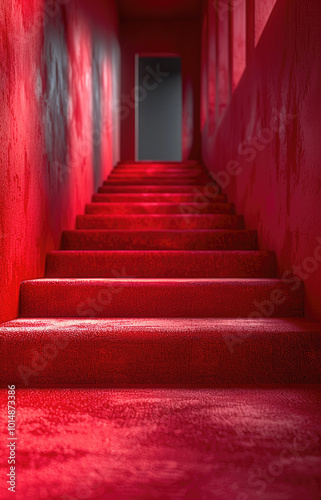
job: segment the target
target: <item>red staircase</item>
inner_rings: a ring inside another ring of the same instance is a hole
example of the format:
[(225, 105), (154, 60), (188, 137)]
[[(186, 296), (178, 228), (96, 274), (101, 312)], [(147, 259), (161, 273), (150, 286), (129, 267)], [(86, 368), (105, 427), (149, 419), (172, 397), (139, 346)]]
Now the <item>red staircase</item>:
[(303, 319), (304, 313), (304, 289), (297, 284), (276, 279), (275, 254), (259, 250), (256, 231), (246, 230), (243, 217), (235, 214), (235, 208), (219, 190), (202, 164), (197, 162), (171, 163), (123, 163), (118, 165), (87, 207), (84, 215), (77, 216), (76, 230), (63, 232), (62, 250), (48, 254), (45, 278), (21, 283), (21, 318), (1, 327), (1, 336), (5, 338), (4, 359), (14, 359), (14, 364), (2, 363), (8, 367), (3, 377), (12, 384), (42, 387), (68, 385), (186, 385), (277, 383), (312, 383), (320, 381), (320, 327)]

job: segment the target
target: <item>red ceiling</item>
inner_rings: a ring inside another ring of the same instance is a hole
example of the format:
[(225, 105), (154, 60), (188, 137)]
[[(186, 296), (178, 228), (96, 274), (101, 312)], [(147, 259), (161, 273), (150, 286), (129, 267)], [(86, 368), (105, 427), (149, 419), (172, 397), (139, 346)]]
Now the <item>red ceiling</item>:
[(116, 0), (119, 12), (121, 18), (132, 19), (150, 19), (155, 18), (159, 19), (180, 18), (192, 18), (200, 15), (201, 7), (203, 0)]

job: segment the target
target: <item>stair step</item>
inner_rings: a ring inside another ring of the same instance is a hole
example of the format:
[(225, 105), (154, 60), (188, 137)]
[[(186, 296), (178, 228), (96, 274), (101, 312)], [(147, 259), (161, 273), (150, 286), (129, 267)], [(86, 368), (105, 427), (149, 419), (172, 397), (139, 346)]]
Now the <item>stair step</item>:
[(163, 230), (154, 231), (104, 230), (76, 230), (63, 232), (62, 241), (62, 248), (66, 250), (257, 250), (257, 232), (246, 230)]
[[(137, 319), (72, 319), (16, 320), (1, 326), (0, 337), (5, 338), (4, 347), (0, 353), (1, 366), (6, 367), (6, 371), (1, 371), (0, 380), (2, 385), (15, 384), (18, 388), (25, 385), (16, 367), (32, 367), (34, 352), (47, 353), (52, 356), (43, 369), (26, 379), (30, 387), (66, 386), (74, 385), (132, 386), (137, 385), (152, 386), (164, 384), (175, 385), (196, 385), (200, 386), (283, 383), (319, 383), (321, 374), (321, 325), (298, 319), (254, 319), (250, 320), (206, 319)], [(14, 358), (15, 363), (7, 363)]]
[[(68, 386), (76, 385), (113, 386), (124, 385), (131, 387), (136, 385), (155, 386), (164, 384), (180, 386), (189, 385), (205, 386), (253, 384), (266, 384), (319, 383), (321, 374), (321, 326), (301, 319), (256, 319), (252, 320), (198, 319), (73, 319), (15, 320), (0, 327), (0, 337), (5, 339), (0, 355), (1, 366), (6, 367), (5, 372), (1, 371), (0, 380), (2, 385), (13, 384), (22, 388), (27, 381), (29, 387)], [(45, 366), (22, 379), (17, 367), (33, 367), (34, 352), (48, 354), (49, 359), (45, 360)], [(7, 363), (14, 358), (15, 363)]]
[[(105, 213), (118, 215), (123, 214), (177, 214), (184, 215), (186, 221), (190, 215), (203, 214), (235, 214), (235, 207), (233, 203), (220, 202), (200, 204), (192, 203), (154, 203), (150, 202), (146, 203), (132, 203), (129, 199), (127, 203), (94, 203), (86, 205), (86, 214), (98, 214)], [(220, 199), (221, 195), (219, 195), (216, 200)], [(96, 195), (100, 197), (105, 195)]]
[(123, 271), (139, 278), (274, 278), (276, 274), (276, 258), (273, 252), (210, 251), (121, 251), (58, 251), (48, 253), (46, 264), (46, 277), (51, 278), (115, 278)]
[(171, 229), (175, 230), (194, 229), (244, 229), (244, 220), (243, 216), (221, 214), (211, 215), (157, 215), (153, 214), (149, 215), (140, 214), (130, 215), (118, 215), (81, 215), (76, 218), (76, 229), (105, 229), (152, 230)]
[[(87, 385), (68, 387), (63, 380), (55, 387), (25, 388), (17, 392), (17, 414), (18, 458), (16, 495), (2, 494), (2, 500), (38, 500), (42, 499), (63, 500), (156, 500), (320, 500), (320, 443), (321, 427), (320, 410), (321, 388), (314, 385), (261, 385), (200, 387), (182, 383), (181, 387), (164, 384), (128, 386), (129, 384), (98, 383), (96, 389)], [(28, 379), (31, 386), (46, 379), (52, 364), (57, 364), (55, 359), (37, 377), (37, 372)], [(6, 410), (8, 402), (8, 383), (21, 387), (11, 377), (0, 392), (1, 403)], [(141, 367), (133, 360), (136, 381), (140, 377)], [(8, 429), (3, 425), (2, 436), (3, 450), (7, 439)], [(128, 373), (127, 365), (122, 378), (117, 369), (117, 380), (126, 380)], [(71, 373), (70, 362), (64, 355), (68, 373)], [(87, 374), (79, 371), (81, 381), (88, 379)], [(92, 373), (97, 374), (98, 367), (94, 364)], [(3, 479), (8, 471), (3, 464)], [(179, 380), (184, 380), (182, 373), (178, 373)], [(59, 375), (63, 366), (59, 361)], [(103, 352), (98, 357), (101, 364)], [(157, 366), (164, 367), (161, 360)]]
[(70, 317), (153, 318), (195, 317), (201, 318), (242, 318), (263, 316), (259, 309), (266, 310), (267, 317), (299, 317), (304, 315), (304, 294), (303, 287), (293, 291), (293, 286), (276, 279), (242, 279), (135, 279), (130, 270), (129, 275), (119, 279), (43, 279), (26, 281), (21, 284), (21, 317), (28, 318)]
[(185, 178), (201, 176), (202, 177), (210, 177), (210, 172), (206, 169), (201, 168), (197, 167), (192, 168), (194, 169), (189, 168), (185, 169), (179, 169), (175, 168), (169, 169), (143, 168), (126, 168), (119, 169), (115, 168), (110, 172), (109, 177), (127, 176), (132, 177), (140, 176), (169, 177), (180, 177)]
[(227, 198), (226, 194), (220, 194), (210, 199), (204, 196), (203, 197), (193, 193), (189, 194), (188, 193), (184, 194), (175, 193), (171, 194), (165, 193), (116, 193), (114, 194), (95, 194), (92, 198), (93, 203), (126, 203), (124, 204), (133, 203), (140, 204), (144, 203), (147, 204), (151, 203), (154, 204), (169, 204), (167, 205), (175, 204), (179, 206), (183, 204), (192, 205), (192, 208), (199, 209), (203, 208), (212, 203), (227, 203)]
[(114, 185), (110, 184), (107, 186), (103, 186), (98, 189), (98, 193), (104, 194), (105, 193), (141, 193), (145, 194), (152, 193), (175, 193), (187, 193), (195, 195), (199, 195), (204, 194), (207, 198), (211, 199), (221, 192), (220, 188), (212, 183), (208, 189), (203, 185), (143, 185)]
[(135, 176), (139, 175), (144, 176), (168, 176), (191, 177), (200, 175), (204, 175), (209, 176), (209, 173), (207, 169), (201, 168), (199, 167), (191, 169), (192, 168), (180, 169), (176, 168), (166, 169), (144, 168), (132, 168), (134, 167), (126, 168), (116, 168), (109, 174), (112, 176)]
[(111, 171), (110, 175), (123, 175), (128, 173), (130, 175), (138, 173), (144, 173), (142, 174), (150, 173), (154, 173), (156, 176), (161, 175), (169, 175), (176, 174), (185, 176), (205, 174), (210, 175), (208, 170), (204, 167), (200, 166), (188, 167), (183, 168), (179, 167), (164, 168), (154, 167), (146, 167), (138, 166), (134, 167), (131, 166), (127, 167), (116, 167)]
[(135, 162), (131, 161), (125, 162), (119, 162), (115, 168), (139, 168), (143, 169), (145, 168), (150, 169), (148, 168), (161, 169), (169, 169), (173, 168), (178, 169), (186, 169), (200, 167), (205, 168), (201, 161), (194, 161), (180, 162), (152, 162), (154, 161), (148, 162)]
[(162, 177), (139, 176), (135, 177), (111, 177), (106, 181), (104, 181), (103, 186), (112, 186), (117, 185), (121, 186), (125, 185), (132, 186), (143, 186), (147, 185), (162, 186), (175, 186), (180, 183), (186, 186), (191, 185), (199, 185), (203, 183), (203, 188), (206, 183), (212, 182), (210, 178), (205, 179), (200, 177), (195, 178), (175, 177), (168, 177), (166, 178)]

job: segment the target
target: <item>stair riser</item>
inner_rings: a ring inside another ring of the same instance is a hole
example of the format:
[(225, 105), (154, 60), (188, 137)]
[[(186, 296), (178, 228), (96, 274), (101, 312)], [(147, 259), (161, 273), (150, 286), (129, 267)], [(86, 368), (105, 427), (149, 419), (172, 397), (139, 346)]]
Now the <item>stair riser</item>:
[[(189, 333), (188, 337), (178, 334), (153, 331), (152, 336), (133, 328), (133, 335), (113, 333), (95, 333), (84, 329), (75, 333), (54, 332), (47, 336), (30, 332), (23, 341), (20, 336), (11, 336), (6, 342), (6, 348), (2, 355), (2, 366), (8, 366), (7, 373), (0, 375), (0, 384), (5, 387), (9, 383), (23, 388), (27, 382), (29, 387), (37, 387), (83, 385), (114, 387), (120, 385), (131, 387), (136, 385), (153, 386), (166, 384), (179, 385), (215, 386), (219, 385), (266, 384), (319, 383), (321, 376), (321, 363), (320, 354), (311, 359), (310, 352), (321, 352), (320, 333), (289, 334), (265, 335), (258, 332), (237, 346), (237, 352), (232, 354), (227, 347), (225, 338), (233, 337), (233, 332), (227, 330), (225, 334), (215, 334), (215, 330)], [(35, 371), (23, 380), (16, 367), (32, 367), (34, 362), (34, 351), (55, 356), (54, 359), (44, 359), (44, 369)], [(15, 359), (14, 363), (6, 363), (6, 359)]]
[(86, 215), (84, 216), (78, 216), (76, 225), (77, 229), (105, 229), (146, 230), (171, 229), (175, 230), (194, 229), (244, 229), (244, 220), (242, 216), (222, 215), (187, 215), (189, 216), (175, 215), (170, 216), (162, 215), (151, 215), (147, 216), (143, 215), (117, 216), (112, 216)]
[[(62, 251), (48, 253), (46, 264), (46, 279), (23, 282), (21, 286), (20, 314), (22, 318), (33, 318), (34, 327), (0, 327), (0, 341), (4, 340), (4, 349), (0, 350), (0, 364), (6, 368), (0, 378), (0, 384), (24, 386), (18, 366), (34, 367), (30, 387), (88, 385), (117, 386), (194, 385), (199, 386), (284, 383), (319, 383), (321, 374), (321, 334), (314, 325), (306, 327), (295, 317), (304, 317), (304, 288), (274, 278), (276, 274), (276, 254), (257, 251), (257, 231), (244, 231), (244, 216), (236, 216), (234, 204), (230, 204), (200, 162), (124, 162), (116, 167), (86, 210), (86, 215), (77, 216), (76, 231), (64, 231), (62, 239)], [(39, 353), (44, 364), (38, 371), (33, 364)], [(286, 318), (279, 322), (271, 318)]]
[(113, 177), (104, 182), (103, 186), (127, 185), (129, 186), (134, 185), (141, 186), (150, 185), (161, 186), (165, 185), (170, 186), (179, 184), (190, 185), (199, 185), (203, 183), (210, 182), (210, 178), (197, 178), (193, 179), (185, 178), (175, 178), (171, 177), (167, 178), (144, 177), (130, 178), (115, 178)]
[(100, 187), (97, 192), (101, 194), (108, 193), (139, 193), (143, 194), (154, 193), (175, 193), (173, 194), (181, 193), (179, 194), (186, 193), (194, 196), (201, 196), (204, 192), (207, 197), (208, 201), (212, 201), (215, 197), (215, 195), (220, 194), (221, 192), (220, 188), (211, 184), (211, 188), (208, 192), (208, 195), (206, 195), (207, 191), (204, 185), (178, 185), (145, 185), (136, 186), (120, 185), (111, 185)]
[(120, 168), (122, 169), (116, 167), (111, 173), (110, 176), (122, 176), (151, 175), (155, 177), (166, 177), (170, 176), (179, 177), (192, 177), (200, 175), (204, 175), (209, 176), (208, 170), (204, 169), (196, 168), (191, 169), (191, 168), (182, 169), (176, 168), (167, 169), (145, 168)]
[(274, 278), (276, 274), (276, 263), (275, 254), (266, 252), (160, 252), (84, 252), (70, 252), (62, 251), (49, 253), (47, 257), (46, 270), (46, 276), (50, 278), (116, 278), (114, 269), (124, 269), (137, 278)]
[[(121, 204), (148, 204), (150, 203), (154, 205), (157, 203), (164, 205), (164, 204), (171, 205), (175, 204), (179, 207), (183, 204), (191, 205), (195, 210), (200, 210), (209, 205), (209, 200), (205, 198), (200, 198), (193, 194), (171, 194), (161, 193), (143, 194), (128, 193), (126, 194), (97, 194), (93, 195), (92, 200), (93, 203), (114, 203), (121, 207)], [(227, 203), (227, 196), (224, 194), (220, 194), (210, 201), (218, 203)]]
[(67, 231), (63, 233), (62, 244), (62, 248), (66, 250), (257, 250), (257, 233), (254, 231), (237, 231), (233, 230), (203, 231), (192, 230), (188, 231), (148, 231), (144, 232), (134, 231), (102, 231), (79, 230), (75, 231)]
[(120, 170), (116, 168), (109, 174), (109, 178), (116, 177), (134, 177), (138, 176), (153, 177), (180, 177), (188, 177), (199, 177), (197, 176), (205, 177), (209, 177), (210, 175), (208, 171), (204, 169), (188, 169), (184, 170), (180, 169), (162, 169), (164, 170), (156, 169), (122, 169)]
[[(252, 280), (242, 281), (198, 281), (182, 282), (173, 280), (153, 282), (125, 279), (124, 280), (72, 281), (68, 280), (23, 282), (21, 286), (21, 317), (28, 318), (70, 317), (141, 318), (246, 318), (262, 316), (271, 318), (286, 317), (299, 317), (304, 315), (303, 288), (293, 292), (289, 286), (281, 282), (256, 281)], [(136, 278), (132, 274), (124, 278)]]
[(114, 168), (138, 168), (145, 169), (143, 168), (151, 169), (149, 168), (158, 169), (187, 169), (204, 168), (204, 166), (201, 162), (197, 161), (192, 161), (188, 162), (121, 162)]
[(235, 214), (235, 208), (233, 204), (217, 203), (198, 205), (189, 203), (181, 204), (151, 203), (121, 203), (117, 204), (107, 203), (96, 203), (87, 205), (85, 211), (86, 214), (109, 214), (118, 215), (146, 214), (183, 215), (186, 220), (188, 219), (190, 215), (213, 214)]
[(200, 176), (209, 177), (208, 171), (198, 169), (198, 170), (191, 169), (185, 170), (155, 170), (147, 169), (149, 170), (135, 169), (114, 169), (110, 176), (113, 177), (144, 177), (148, 176), (153, 177), (163, 177), (168, 178), (172, 177), (187, 178), (192, 178)]

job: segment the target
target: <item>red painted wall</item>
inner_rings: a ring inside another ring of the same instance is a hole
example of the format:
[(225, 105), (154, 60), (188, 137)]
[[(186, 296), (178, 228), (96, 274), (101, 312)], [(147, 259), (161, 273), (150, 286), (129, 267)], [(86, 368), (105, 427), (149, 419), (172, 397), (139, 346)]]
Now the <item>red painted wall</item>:
[(81, 212), (98, 185), (119, 159), (119, 129), (116, 103), (120, 84), (120, 56), (117, 13), (113, 1), (96, 1), (90, 5), (84, 0), (57, 0), (51, 3), (40, 0), (2, 0), (0, 14), (0, 54), (1, 62), (0, 85), (0, 252), (0, 322), (17, 317), (20, 281), (43, 276), (46, 252), (59, 247), (62, 230), (74, 227), (76, 214)]
[[(240, 213), (244, 213), (248, 227), (259, 230), (259, 240), (262, 248), (276, 251), (280, 275), (289, 278), (292, 272), (304, 280), (306, 291), (306, 313), (308, 317), (321, 320), (321, 135), (320, 121), (321, 111), (320, 91), (321, 87), (321, 4), (319, 0), (304, 2), (297, 0), (278, 0), (237, 88), (214, 133), (210, 134), (208, 125), (213, 117), (208, 115), (202, 132), (203, 158), (210, 169), (215, 173)], [(256, 0), (256, 10), (264, 3)], [(257, 12), (256, 19), (261, 19)]]
[[(135, 160), (135, 107), (133, 97), (135, 89), (135, 54), (175, 54), (181, 56), (182, 60), (183, 100), (183, 159), (199, 159), (200, 155), (200, 58), (201, 34), (200, 19), (196, 18), (192, 20), (136, 20), (124, 20), (121, 24), (122, 70), (121, 130), (121, 157), (122, 161)], [(126, 105), (126, 98), (130, 100)]]

